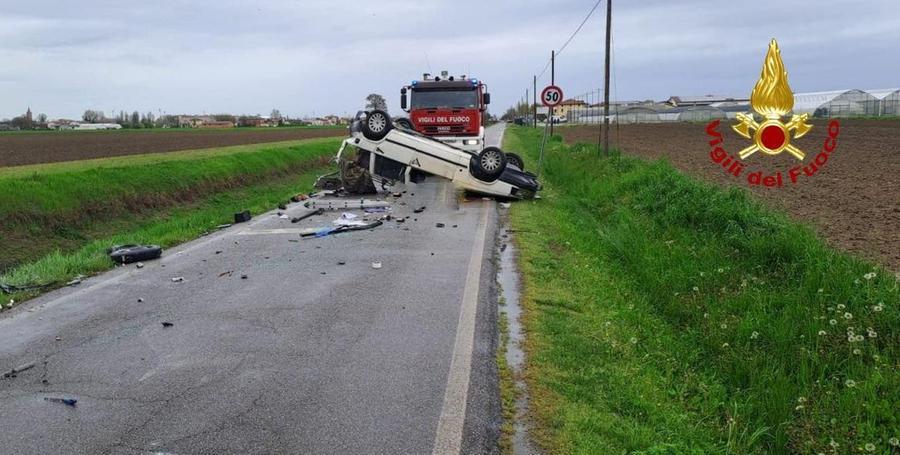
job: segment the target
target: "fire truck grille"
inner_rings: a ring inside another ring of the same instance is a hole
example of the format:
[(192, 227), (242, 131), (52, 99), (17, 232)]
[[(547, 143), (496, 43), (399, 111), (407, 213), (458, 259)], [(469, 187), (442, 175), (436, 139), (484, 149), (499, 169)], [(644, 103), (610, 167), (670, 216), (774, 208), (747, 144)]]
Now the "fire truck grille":
[(465, 125), (451, 125), (449, 126), (427, 126), (424, 128), (426, 134), (457, 134), (465, 132)]

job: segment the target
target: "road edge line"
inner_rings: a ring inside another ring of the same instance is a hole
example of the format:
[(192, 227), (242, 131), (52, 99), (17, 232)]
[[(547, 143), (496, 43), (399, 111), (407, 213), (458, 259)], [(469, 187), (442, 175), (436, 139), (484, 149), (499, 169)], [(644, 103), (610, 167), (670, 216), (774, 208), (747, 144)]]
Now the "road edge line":
[(482, 202), (482, 213), (469, 264), (448, 378), (434, 443), (432, 454), (459, 454), (461, 451), (474, 344), (475, 325), (483, 259), (490, 204)]

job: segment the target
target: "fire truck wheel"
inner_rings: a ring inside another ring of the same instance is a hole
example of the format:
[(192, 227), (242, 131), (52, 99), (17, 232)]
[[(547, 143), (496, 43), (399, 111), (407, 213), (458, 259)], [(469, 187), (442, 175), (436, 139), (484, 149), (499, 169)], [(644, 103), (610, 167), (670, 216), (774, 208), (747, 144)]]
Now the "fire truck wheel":
[(414, 130), (413, 124), (411, 123), (410, 119), (404, 118), (400, 118), (395, 121), (395, 122), (398, 127), (403, 128), (409, 130)]
[(367, 114), (365, 121), (362, 124), (362, 130), (363, 134), (367, 139), (375, 141), (383, 139), (391, 129), (392, 125), (390, 117), (387, 113), (381, 110), (373, 110)]
[(505, 169), (507, 162), (506, 154), (500, 149), (496, 147), (488, 147), (484, 149), (472, 160), (473, 176), (483, 181), (492, 182), (499, 178)]
[(520, 156), (516, 154), (511, 152), (507, 152), (506, 155), (508, 163), (513, 165), (517, 167), (523, 171), (525, 170), (524, 161)]

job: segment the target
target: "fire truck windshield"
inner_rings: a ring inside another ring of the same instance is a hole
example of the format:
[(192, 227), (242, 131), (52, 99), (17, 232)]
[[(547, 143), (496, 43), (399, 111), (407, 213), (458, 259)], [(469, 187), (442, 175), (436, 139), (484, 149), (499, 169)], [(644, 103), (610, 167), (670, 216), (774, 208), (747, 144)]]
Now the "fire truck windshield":
[(413, 90), (411, 98), (411, 109), (417, 109), (440, 108), (453, 108), (468, 109), (479, 108), (478, 91), (476, 90), (455, 91), (439, 90), (430, 90), (426, 91), (418, 90)]

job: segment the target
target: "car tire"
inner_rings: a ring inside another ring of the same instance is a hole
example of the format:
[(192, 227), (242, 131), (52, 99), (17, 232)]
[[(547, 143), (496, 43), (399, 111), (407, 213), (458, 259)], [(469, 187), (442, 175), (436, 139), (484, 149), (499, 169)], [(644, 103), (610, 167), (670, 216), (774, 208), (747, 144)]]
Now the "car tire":
[(525, 170), (524, 164), (524, 160), (518, 155), (509, 151), (506, 155), (508, 164), (511, 164), (523, 171)]
[(367, 113), (366, 117), (362, 122), (361, 129), (365, 138), (374, 141), (380, 141), (385, 137), (392, 127), (392, 122), (390, 117), (387, 112), (377, 109)]
[(127, 264), (135, 262), (156, 259), (160, 257), (162, 253), (162, 248), (156, 245), (124, 245), (111, 248), (108, 251), (109, 258), (116, 262), (122, 264)]
[(395, 121), (395, 122), (397, 126), (404, 129), (411, 130), (411, 131), (415, 129), (410, 119), (406, 118), (400, 118)]
[(507, 162), (506, 154), (500, 149), (496, 147), (486, 147), (477, 155), (473, 156), (470, 162), (470, 171), (474, 177), (486, 182), (492, 182), (498, 179), (505, 169)]

